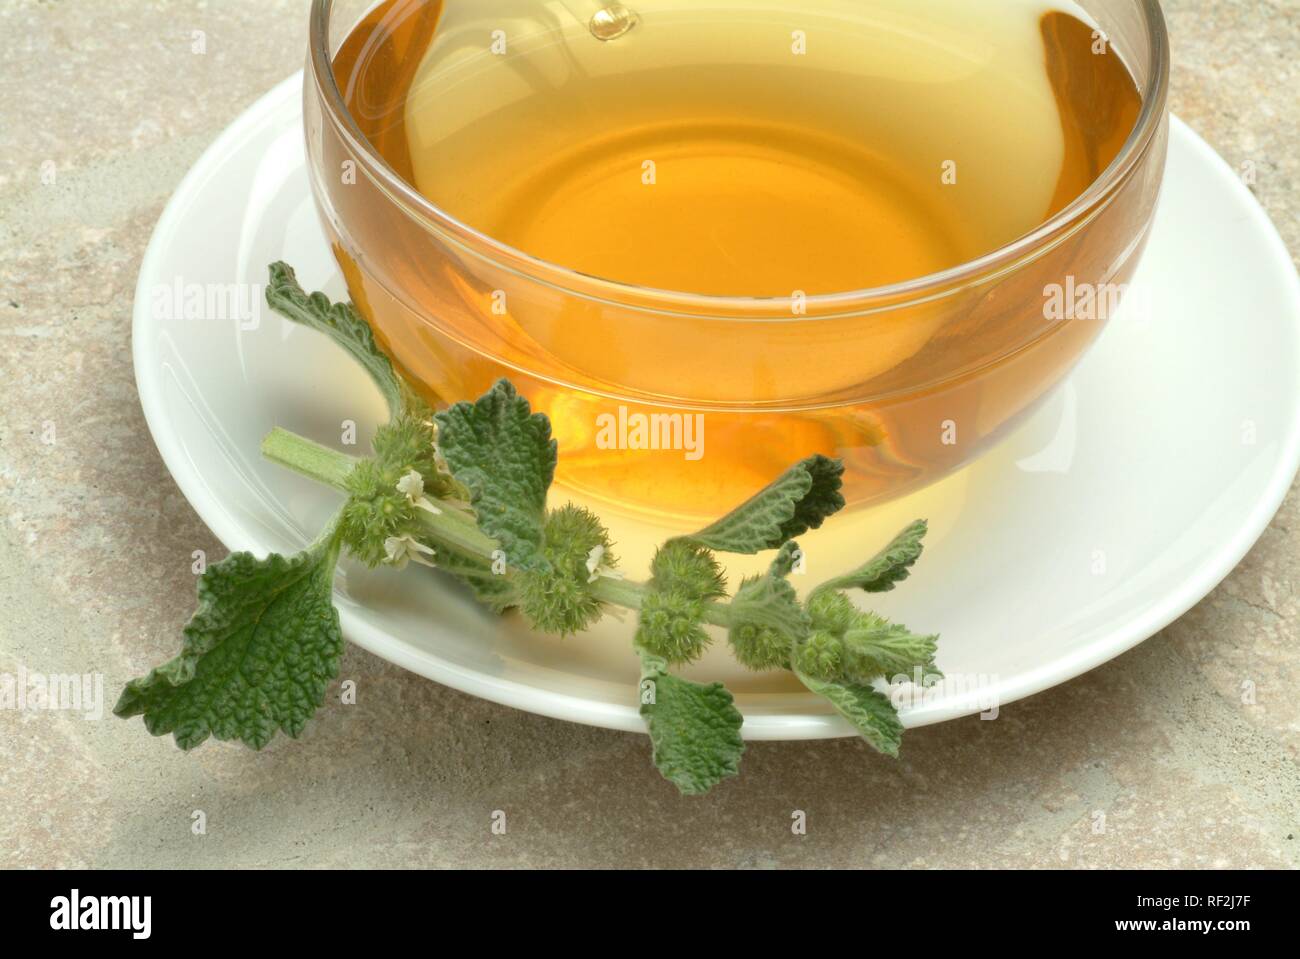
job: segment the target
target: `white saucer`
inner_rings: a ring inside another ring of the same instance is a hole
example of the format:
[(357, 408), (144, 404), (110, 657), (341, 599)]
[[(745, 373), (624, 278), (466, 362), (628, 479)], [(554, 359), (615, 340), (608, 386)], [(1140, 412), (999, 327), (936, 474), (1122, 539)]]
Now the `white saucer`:
[[(938, 663), (951, 676), (987, 677), (979, 690), (946, 688), (903, 713), (909, 727), (944, 720), (1047, 689), (1116, 656), (1168, 624), (1209, 592), (1242, 558), (1276, 511), (1300, 464), (1300, 283), (1284, 244), (1251, 194), (1213, 150), (1175, 119), (1163, 197), (1133, 296), (1054, 399), (996, 450), (955, 476), (880, 510), (882, 533), (927, 515), (933, 531), (923, 563), (905, 585), (874, 604), (883, 614), (942, 636)], [(352, 418), (365, 438), (381, 413), (381, 401), (360, 372), (325, 339), (263, 310), (257, 329), (241, 329), (239, 321), (155, 319), (155, 289), (176, 284), (264, 284), (267, 263), (282, 258), (295, 266), (303, 285), (341, 298), (345, 291), (318, 224), (304, 167), (300, 74), (275, 87), (220, 136), (180, 185), (157, 226), (141, 267), (134, 319), (135, 371), (145, 416), (168, 469), (203, 520), (231, 550), (294, 551), (311, 538), (337, 506), (338, 496), (259, 459), (260, 437), (277, 424), (324, 442), (339, 441), (341, 421)], [(531, 634), (515, 619), (500, 620), (478, 609), (457, 587), (425, 570), (371, 572), (345, 564), (336, 583), (343, 630), (351, 641), (407, 669), (475, 695), (550, 716), (626, 730), (643, 729), (636, 705), (637, 663), (617, 621), (566, 641)], [(848, 735), (850, 728), (786, 675), (747, 673), (719, 646), (687, 674), (724, 681), (736, 694), (747, 739), (796, 739)]]

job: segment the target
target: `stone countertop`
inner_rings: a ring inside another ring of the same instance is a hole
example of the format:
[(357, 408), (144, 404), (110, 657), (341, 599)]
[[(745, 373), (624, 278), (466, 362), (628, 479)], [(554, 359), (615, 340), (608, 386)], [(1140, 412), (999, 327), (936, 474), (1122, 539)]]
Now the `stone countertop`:
[[(854, 740), (750, 744), (741, 774), (702, 799), (684, 800), (651, 769), (644, 737), (567, 724), (477, 700), (419, 678), (349, 646), (343, 670), (368, 690), (364, 706), (324, 710), (298, 743), (281, 738), (263, 753), (212, 743), (187, 756), (132, 722), (89, 722), (67, 713), (0, 711), (0, 866), (1027, 866), (1295, 866), (1300, 863), (1300, 702), (1296, 650), (1300, 623), (1300, 499), (1294, 491), (1250, 555), (1208, 598), (1157, 637), (1073, 682), (1003, 708), (999, 721), (963, 720), (910, 731), (903, 761), (886, 761)], [(195, 600), (190, 552), (224, 553), (170, 480), (148, 435), (134, 388), (129, 327), (136, 272), (155, 221), (179, 179), (222, 128), (304, 59), (306, 0), (196, 2), (0, 1), (0, 479), (0, 671), (102, 672), (110, 705), (123, 680), (174, 652)], [(1299, 7), (1291, 0), (1165, 0), (1175, 50), (1171, 107), (1235, 166), (1256, 165), (1255, 191), (1293, 251), (1300, 250)], [(791, 809), (808, 811), (808, 835), (791, 835)], [(491, 814), (507, 810), (508, 834), (492, 836)], [(194, 811), (205, 813), (206, 835), (192, 834)]]

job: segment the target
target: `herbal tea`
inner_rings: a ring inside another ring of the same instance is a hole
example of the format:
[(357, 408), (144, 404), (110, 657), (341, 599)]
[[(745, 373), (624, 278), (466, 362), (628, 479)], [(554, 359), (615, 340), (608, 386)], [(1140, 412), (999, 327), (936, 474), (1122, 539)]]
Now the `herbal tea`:
[(1027, 268), (961, 283), (913, 303), (898, 295), (868, 304), (852, 293), (956, 268), (1030, 233), (1085, 192), (1125, 144), (1142, 106), (1137, 86), (1118, 55), (1080, 9), (1015, 0), (877, 0), (873, 3), (698, 0), (634, 3), (387, 0), (371, 10), (340, 44), (333, 65), (348, 111), (371, 146), (405, 182), (459, 225), (431, 223), (350, 163), (354, 154), (338, 131), (317, 123), (319, 192), (352, 295), (403, 372), (436, 402), (473, 398), (506, 375), (551, 419), (563, 453), (557, 482), (579, 496), (685, 523), (732, 505), (796, 459), (816, 451), (844, 459), (850, 505), (898, 494), (969, 460), (1052, 385), (1099, 330), (1096, 323), (1051, 323), (1043, 316), (1042, 289), (1068, 275), (1093, 284), (1127, 277), (1152, 199), (1144, 183), (1133, 184)]

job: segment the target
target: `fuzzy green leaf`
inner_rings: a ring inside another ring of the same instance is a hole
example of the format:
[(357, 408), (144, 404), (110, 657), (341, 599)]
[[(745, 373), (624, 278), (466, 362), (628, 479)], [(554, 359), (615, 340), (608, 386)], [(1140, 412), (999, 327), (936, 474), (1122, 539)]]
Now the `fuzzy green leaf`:
[(926, 520), (917, 520), (904, 529), (882, 550), (866, 563), (854, 571), (826, 582), (817, 587), (816, 593), (837, 589), (859, 588), (869, 592), (882, 592), (892, 590), (897, 583), (907, 578), (911, 567), (921, 555), (923, 548), (922, 540), (929, 529)]
[(377, 346), (371, 329), (352, 304), (347, 302), (333, 303), (321, 292), (307, 294), (297, 282), (294, 270), (284, 262), (274, 262), (269, 267), (270, 279), (265, 294), (268, 305), (284, 317), (325, 334), (346, 351), (367, 373), (383, 395), (393, 416), (417, 401), (394, 370), (390, 360)]
[(794, 465), (779, 478), (722, 518), (704, 529), (683, 539), (723, 552), (752, 554), (768, 549), (776, 549), (791, 539), (820, 526), (825, 519), (843, 507), (845, 502), (840, 492), (843, 463), (820, 455), (814, 455)]
[(518, 569), (545, 568), (543, 552), (545, 501), (557, 461), (557, 443), (551, 436), (549, 420), (543, 414), (532, 414), (528, 403), (504, 378), (474, 403), (460, 402), (436, 414), (439, 448), (456, 481), (466, 487), (481, 530), (499, 542), (511, 566)]
[(894, 707), (887, 696), (869, 686), (825, 681), (797, 672), (799, 678), (807, 688), (829, 701), (834, 708), (851, 723), (863, 738), (879, 752), (898, 758), (903, 728)]
[(686, 795), (704, 794), (724, 778), (737, 774), (744, 744), (739, 731), (744, 719), (735, 707), (732, 696), (721, 683), (699, 684), (671, 675), (666, 660), (638, 648), (642, 663), (640, 712), (647, 725), (653, 747), (653, 760), (660, 773)]
[(843, 659), (845, 673), (859, 680), (880, 676), (889, 681), (901, 674), (913, 679), (918, 669), (922, 679), (932, 676), (942, 679), (942, 674), (934, 665), (938, 636), (913, 634), (907, 627), (891, 623), (872, 613), (860, 613), (857, 622), (844, 634)]
[(178, 746), (188, 751), (213, 736), (220, 740), (239, 740), (256, 749), (264, 747), (279, 729), (296, 738), (323, 701), (327, 686), (337, 675), (343, 644), (337, 613), (332, 604), (332, 583), (340, 546), (339, 537), (332, 532), (312, 547), (290, 558), (273, 554), (262, 560), (241, 551), (208, 568), (198, 583), (198, 609), (185, 629), (181, 654), (126, 685), (113, 712), (123, 718), (141, 714), (151, 735), (173, 733)]
[(794, 589), (785, 579), (769, 573), (743, 580), (730, 604), (730, 621), (728, 640), (738, 661), (749, 668), (757, 670), (788, 668), (793, 647), (805, 638), (810, 628), (810, 618), (799, 602)]
[(785, 577), (790, 575), (801, 556), (802, 552), (797, 542), (792, 540), (782, 545), (769, 567), (768, 574), (777, 577)]
[(454, 576), (470, 588), (478, 601), (496, 613), (502, 613), (519, 603), (519, 595), (509, 577), (493, 572), (491, 562), (475, 556), (464, 554), (444, 546), (438, 549), (435, 565), (438, 569)]
[(901, 674), (915, 679), (915, 670), (920, 670), (921, 678), (942, 675), (934, 665), (937, 636), (917, 635), (903, 626), (894, 624), (873, 613), (858, 610), (846, 594), (838, 591), (818, 592), (810, 596), (806, 604), (812, 630), (809, 640), (795, 652), (795, 668), (818, 679), (865, 683), (880, 677), (890, 680)]

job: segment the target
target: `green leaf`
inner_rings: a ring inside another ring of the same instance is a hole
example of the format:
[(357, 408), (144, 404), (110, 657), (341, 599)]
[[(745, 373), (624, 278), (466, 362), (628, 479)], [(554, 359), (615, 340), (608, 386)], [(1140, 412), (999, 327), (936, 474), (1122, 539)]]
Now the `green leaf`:
[(812, 630), (808, 641), (795, 652), (795, 668), (814, 678), (865, 683), (880, 677), (889, 680), (902, 673), (914, 678), (914, 671), (920, 669), (922, 681), (927, 676), (943, 676), (934, 665), (937, 636), (914, 634), (904, 626), (893, 624), (874, 613), (858, 610), (846, 594), (839, 591), (815, 591), (806, 604)]
[(481, 530), (499, 542), (512, 568), (546, 568), (542, 552), (546, 495), (553, 478), (557, 457), (557, 443), (551, 436), (549, 420), (542, 414), (532, 414), (529, 405), (504, 378), (474, 403), (460, 402), (436, 414), (439, 448), (456, 481), (466, 487)]
[(887, 696), (869, 686), (820, 680), (800, 673), (795, 673), (807, 688), (829, 701), (834, 708), (851, 723), (863, 738), (878, 751), (894, 758), (898, 758), (903, 728), (895, 709)]
[(793, 647), (807, 636), (811, 619), (799, 602), (794, 589), (784, 578), (769, 573), (742, 581), (730, 603), (730, 621), (728, 640), (738, 661), (749, 668), (757, 670), (788, 668)]
[(721, 683), (699, 684), (671, 675), (665, 660), (639, 648), (642, 664), (640, 713), (646, 721), (653, 747), (653, 760), (660, 773), (686, 795), (704, 794), (724, 778), (737, 774), (744, 744), (739, 731), (744, 719), (734, 705), (732, 696)]
[(845, 502), (840, 492), (843, 463), (820, 455), (814, 455), (794, 465), (779, 478), (715, 523), (684, 539), (719, 551), (743, 554), (751, 554), (780, 547), (789, 540), (821, 525), (824, 520), (844, 506)]
[(801, 550), (797, 542), (792, 540), (782, 545), (769, 567), (768, 574), (777, 577), (786, 577), (792, 572), (797, 561), (801, 555)]
[(942, 678), (942, 674), (934, 665), (938, 636), (913, 634), (907, 627), (891, 623), (872, 613), (860, 613), (855, 625), (844, 633), (843, 662), (845, 673), (859, 680), (882, 675), (888, 682), (900, 674), (915, 679), (915, 671), (920, 670), (921, 679), (931, 676)]
[(852, 572), (828, 581), (817, 587), (815, 593), (836, 589), (859, 588), (869, 592), (882, 592), (892, 590), (896, 584), (908, 577), (910, 568), (921, 555), (923, 548), (922, 541), (928, 530), (927, 521), (917, 520), (904, 529), (882, 550), (866, 563)]
[(297, 282), (294, 270), (284, 262), (274, 262), (269, 267), (270, 281), (265, 294), (268, 306), (288, 319), (327, 335), (361, 365), (384, 396), (392, 415), (396, 416), (405, 408), (419, 402), (395, 371), (389, 359), (377, 346), (371, 328), (350, 302), (333, 303), (322, 292), (307, 294)]
[(496, 613), (502, 613), (519, 602), (519, 596), (509, 577), (502, 574), (493, 573), (491, 562), (443, 546), (438, 549), (435, 564), (438, 569), (452, 575), (467, 585), (473, 592), (478, 601)]
[(290, 558), (273, 554), (262, 560), (241, 551), (208, 568), (198, 583), (198, 608), (185, 630), (181, 654), (126, 685), (113, 712), (123, 718), (141, 714), (151, 735), (173, 733), (178, 747), (189, 750), (213, 736), (220, 740), (239, 740), (256, 749), (264, 747), (279, 729), (296, 738), (323, 701), (328, 684), (337, 676), (343, 644), (337, 613), (332, 604), (332, 584), (340, 540), (332, 530), (312, 547)]

